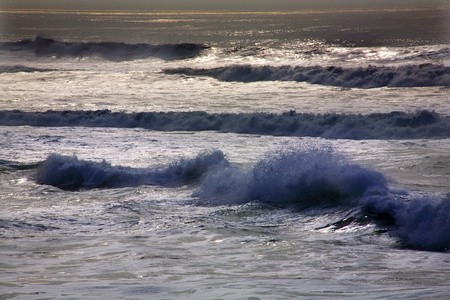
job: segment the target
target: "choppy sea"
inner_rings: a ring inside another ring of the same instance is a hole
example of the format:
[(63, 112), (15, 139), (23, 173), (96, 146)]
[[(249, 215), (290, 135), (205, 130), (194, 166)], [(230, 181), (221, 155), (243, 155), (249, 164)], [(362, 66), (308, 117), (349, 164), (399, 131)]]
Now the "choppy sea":
[(288, 12), (240, 12), (0, 11), (0, 151), (0, 299), (449, 299), (450, 290), (450, 32), (448, 7), (417, 9), (308, 11)]

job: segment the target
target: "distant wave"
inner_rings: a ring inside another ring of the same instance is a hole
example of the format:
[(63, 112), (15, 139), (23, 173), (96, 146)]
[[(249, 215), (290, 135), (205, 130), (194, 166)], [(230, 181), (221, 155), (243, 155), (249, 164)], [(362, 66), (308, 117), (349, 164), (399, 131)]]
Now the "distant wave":
[(28, 72), (26, 73), (35, 72), (45, 72), (54, 71), (53, 69), (37, 68), (24, 66), (22, 65), (14, 65), (12, 66), (0, 66), (0, 73), (9, 73)]
[(54, 154), (49, 156), (39, 167), (37, 183), (51, 185), (66, 190), (73, 190), (99, 188), (112, 188), (143, 185), (175, 186), (189, 183), (199, 179), (209, 169), (221, 164), (228, 164), (222, 152), (218, 151), (200, 153), (197, 157), (190, 159), (182, 159), (162, 169), (142, 168), (136, 168), (117, 166), (113, 166), (105, 161), (98, 163), (79, 159), (75, 156), (63, 156)]
[(406, 190), (399, 194), (389, 191), (388, 182), (382, 173), (354, 164), (330, 148), (300, 147), (281, 151), (263, 158), (250, 170), (244, 171), (231, 165), (221, 151), (204, 152), (191, 159), (182, 159), (160, 169), (113, 166), (106, 162), (92, 162), (79, 159), (73, 156), (50, 155), (38, 168), (37, 182), (68, 190), (75, 190), (97, 188), (116, 188), (129, 186), (148, 185), (176, 186), (193, 183), (198, 184), (192, 196), (205, 205), (236, 205), (259, 201), (270, 204), (274, 207), (288, 207), (300, 212), (305, 209), (314, 208), (317, 212), (321, 209), (334, 207), (348, 209), (350, 213), (348, 218), (324, 227), (341, 228), (353, 222), (374, 222), (381, 228), (388, 231), (390, 235), (400, 240), (402, 246), (414, 249), (437, 251), (448, 251), (450, 247), (450, 194), (442, 197), (432, 195), (420, 197), (410, 196)]
[(297, 113), (293, 111), (281, 114), (257, 113), (242, 113), (234, 114), (220, 113), (212, 114), (204, 112), (146, 112), (136, 113), (112, 112), (108, 110), (90, 111), (62, 111), (28, 112), (14, 110), (10, 111), (0, 111), (0, 125), (9, 126), (75, 126), (98, 127), (141, 128), (164, 131), (201, 131), (212, 130), (222, 132), (228, 132), (283, 136), (305, 136), (329, 138), (356, 139), (401, 139), (424, 138), (450, 138), (450, 116), (442, 116), (434, 112), (424, 110), (413, 113), (398, 112), (384, 113), (376, 113), (367, 115), (343, 114), (330, 113), (326, 114)]
[(400, 87), (444, 86), (450, 86), (450, 68), (442, 65), (426, 64), (420, 65), (412, 65), (396, 67), (369, 66), (367, 67), (345, 68), (332, 66), (328, 67), (316, 66), (311, 67), (291, 66), (262, 66), (240, 65), (207, 69), (183, 68), (167, 69), (163, 71), (168, 74), (181, 74), (191, 76), (209, 76), (222, 81), (254, 82), (257, 81), (293, 81), (350, 88)]
[(79, 58), (93, 56), (99, 56), (107, 60), (114, 61), (124, 61), (140, 59), (145, 59), (150, 57), (154, 57), (167, 60), (185, 59), (197, 56), (203, 50), (208, 47), (203, 45), (191, 43), (169, 44), (158, 45), (140, 44), (130, 44), (111, 42), (92, 42), (80, 43), (62, 42), (37, 36), (35, 40), (26, 40), (13, 43), (0, 43), (0, 47), (12, 51), (22, 51), (26, 50), (33, 51), (36, 56), (44, 56), (67, 57)]

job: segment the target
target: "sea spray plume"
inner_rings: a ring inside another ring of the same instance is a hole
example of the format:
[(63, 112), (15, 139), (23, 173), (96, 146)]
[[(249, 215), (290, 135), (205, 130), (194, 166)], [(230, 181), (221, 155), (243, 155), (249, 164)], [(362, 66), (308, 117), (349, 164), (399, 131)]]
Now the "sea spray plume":
[(411, 65), (395, 67), (377, 66), (372, 66), (352, 68), (347, 68), (331, 66), (327, 67), (317, 66), (304, 67), (300, 66), (263, 66), (237, 65), (207, 69), (199, 69), (183, 67), (163, 70), (168, 74), (181, 74), (191, 76), (208, 76), (223, 81), (252, 82), (261, 81), (286, 81), (309, 82), (307, 83), (353, 88), (402, 87), (443, 86), (450, 86), (450, 67), (442, 65), (426, 64), (419, 65)]
[(224, 167), (228, 166), (228, 162), (221, 151), (210, 151), (199, 154), (196, 158), (183, 158), (165, 168), (158, 169), (146, 168), (135, 168), (119, 166), (113, 166), (106, 161), (100, 162), (96, 162), (81, 160), (74, 156), (65, 156), (54, 154), (50, 155), (39, 167), (37, 178), (37, 183), (51, 185), (66, 190), (73, 190), (99, 188), (112, 188), (142, 185), (153, 185), (174, 186), (190, 183), (198, 179), (211, 169), (219, 166)]
[(200, 187), (193, 193), (193, 197), (198, 197), (200, 201), (206, 204), (217, 205), (233, 205), (244, 204), (253, 200), (257, 200), (252, 198), (251, 194), (252, 180), (251, 173), (243, 171), (235, 167), (229, 166), (224, 168), (214, 170), (206, 175), (203, 180)]
[(274, 203), (279, 203), (285, 206), (307, 207), (314, 206), (354, 206), (368, 189), (386, 189), (386, 178), (380, 173), (351, 163), (344, 157), (335, 152), (329, 147), (324, 148), (305, 148), (307, 149), (285, 151), (274, 157), (259, 162), (253, 169), (253, 177), (252, 192), (253, 198), (260, 199)]
[(201, 186), (194, 195), (206, 200), (213, 204), (220, 205), (226, 205), (239, 204), (257, 200), (271, 203), (277, 206), (303, 208), (315, 206), (356, 206), (359, 198), (370, 189), (386, 190), (386, 179), (381, 173), (358, 166), (349, 162), (342, 156), (337, 154), (330, 148), (307, 148), (284, 150), (274, 156), (268, 157), (257, 163), (251, 171), (244, 172), (235, 168), (217, 169), (207, 174)]
[(10, 111), (0, 111), (0, 125), (7, 126), (19, 126), (23, 125), (38, 126), (74, 126), (97, 127), (142, 128), (165, 131), (195, 131), (214, 130), (222, 132), (231, 132), (283, 136), (305, 136), (348, 139), (402, 139), (425, 138), (450, 138), (450, 116), (440, 115), (434, 111), (422, 110), (411, 113), (403, 112), (375, 113), (366, 115), (356, 114), (339, 114), (333, 113), (323, 114), (297, 113), (293, 111), (281, 114), (261, 113), (209, 113), (201, 111), (187, 112), (141, 112), (137, 113), (115, 112), (108, 110), (86, 111), (61, 111), (29, 112), (17, 110)]

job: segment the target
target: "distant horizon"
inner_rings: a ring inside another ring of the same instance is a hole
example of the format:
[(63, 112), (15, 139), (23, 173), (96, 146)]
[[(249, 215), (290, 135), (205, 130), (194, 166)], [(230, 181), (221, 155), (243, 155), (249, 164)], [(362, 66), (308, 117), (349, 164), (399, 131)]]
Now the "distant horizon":
[(417, 0), (380, 0), (376, 1), (362, 0), (357, 1), (351, 0), (306, 0), (302, 1), (290, 0), (279, 0), (276, 3), (268, 0), (224, 0), (220, 1), (188, 0), (183, 1), (175, 0), (130, 0), (126, 1), (118, 0), (81, 0), (69, 3), (56, 0), (0, 0), (0, 10), (77, 10), (122, 11), (127, 10), (134, 11), (138, 10), (143, 11), (287, 11), (337, 9), (385, 9), (445, 7), (450, 5), (449, 1), (441, 0), (431, 0), (427, 1)]
[(302, 14), (335, 12), (360, 12), (377, 11), (381, 12), (386, 11), (412, 11), (423, 10), (446, 9), (450, 9), (450, 5), (444, 5), (446, 6), (430, 7), (389, 7), (353, 8), (317, 8), (297, 9), (293, 10), (287, 9), (246, 9), (237, 10), (239, 9), (190, 9), (138, 9), (92, 9), (84, 8), (85, 9), (66, 8), (0, 8), (0, 12), (6, 13), (11, 12), (13, 13), (23, 11), (28, 13), (63, 12), (72, 12), (76, 13), (79, 12), (86, 13), (90, 12), (97, 14), (119, 12), (125, 14), (176, 14), (182, 13), (185, 14), (221, 14), (225, 13), (236, 14), (263, 14), (267, 13), (282, 14)]

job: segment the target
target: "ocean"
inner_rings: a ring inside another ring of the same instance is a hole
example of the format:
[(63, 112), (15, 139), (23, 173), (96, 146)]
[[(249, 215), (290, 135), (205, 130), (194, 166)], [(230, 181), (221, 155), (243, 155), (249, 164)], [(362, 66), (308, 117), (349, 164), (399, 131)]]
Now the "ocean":
[(439, 299), (450, 298), (450, 14), (448, 7), (434, 8), (249, 12), (1, 10), (0, 42), (0, 299)]

